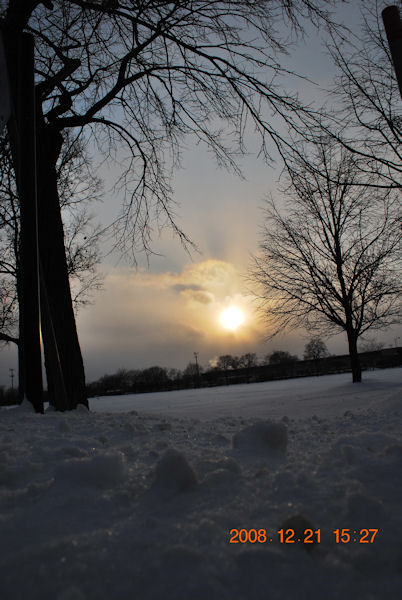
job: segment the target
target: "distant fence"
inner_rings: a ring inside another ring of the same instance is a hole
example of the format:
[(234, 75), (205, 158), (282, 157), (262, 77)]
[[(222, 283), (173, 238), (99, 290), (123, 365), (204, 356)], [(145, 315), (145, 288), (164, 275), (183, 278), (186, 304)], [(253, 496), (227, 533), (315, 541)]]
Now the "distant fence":
[[(340, 356), (332, 356), (318, 360), (301, 360), (273, 365), (264, 365), (245, 368), (222, 370), (212, 369), (197, 376), (183, 376), (171, 379), (165, 373), (164, 377), (144, 378), (141, 374), (131, 382), (120, 381), (111, 376), (111, 380), (107, 383), (100, 381), (87, 385), (88, 396), (116, 395), (146, 393), (161, 391), (168, 391), (201, 387), (208, 387), (268, 381), (349, 372), (351, 371), (349, 354)], [(402, 366), (402, 348), (391, 348), (372, 352), (364, 352), (359, 354), (361, 362), (362, 370), (368, 370)], [(159, 369), (155, 372), (160, 374), (163, 369)]]
[[(208, 386), (231, 385), (239, 383), (248, 383), (302, 377), (349, 372), (351, 371), (349, 355), (338, 355), (316, 360), (304, 360), (272, 365), (265, 365), (224, 371), (218, 370), (207, 371), (200, 376), (200, 387)], [(402, 366), (402, 348), (391, 348), (377, 351), (359, 353), (362, 370), (372, 370), (378, 368), (388, 368)]]

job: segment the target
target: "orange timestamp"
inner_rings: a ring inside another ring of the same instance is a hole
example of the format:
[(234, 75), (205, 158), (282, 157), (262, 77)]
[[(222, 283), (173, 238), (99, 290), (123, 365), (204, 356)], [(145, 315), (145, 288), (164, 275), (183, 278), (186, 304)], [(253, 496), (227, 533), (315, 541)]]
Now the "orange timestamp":
[[(277, 540), (282, 544), (293, 544), (297, 543), (310, 544), (321, 544), (321, 529), (305, 529), (301, 532), (291, 528), (286, 529), (282, 528), (276, 531), (276, 536), (271, 534), (265, 529), (239, 529), (235, 528), (230, 530), (229, 537), (229, 543), (233, 544), (258, 543), (262, 544), (271, 543)], [(342, 529), (335, 529), (331, 533), (336, 544), (342, 544), (353, 543), (368, 544), (373, 543), (379, 530), (374, 528), (370, 529), (355, 529), (344, 528)]]

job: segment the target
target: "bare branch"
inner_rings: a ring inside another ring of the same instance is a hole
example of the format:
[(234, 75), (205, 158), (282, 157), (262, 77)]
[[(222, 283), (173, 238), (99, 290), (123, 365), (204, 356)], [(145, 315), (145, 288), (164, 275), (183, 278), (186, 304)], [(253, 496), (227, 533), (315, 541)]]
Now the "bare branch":
[[(86, 128), (94, 140), (102, 138), (102, 151), (119, 163), (128, 165), (120, 179), (126, 184), (126, 197), (120, 219), (114, 225), (119, 249), (139, 250), (141, 243), (150, 252), (153, 232), (168, 223), (186, 246), (191, 247), (188, 238), (176, 223), (172, 190), (169, 182), (173, 167), (179, 164), (180, 149), (184, 136), (192, 134), (214, 151), (218, 163), (239, 173), (238, 156), (245, 151), (244, 137), (253, 125), (261, 140), (261, 154), (272, 163), (276, 150), (280, 155), (290, 148), (288, 140), (279, 131), (279, 122), (297, 131), (314, 118), (314, 112), (279, 87), (279, 77), (289, 73), (278, 60), (279, 55), (287, 52), (293, 39), (303, 34), (303, 19), (326, 25), (332, 30), (335, 26), (327, 9), (333, 2), (324, 0), (302, 0), (295, 4), (282, 0), (241, 0), (234, 2), (167, 2), (134, 3), (127, 1), (112, 3), (72, 0), (68, 2), (55, 2), (51, 12), (38, 8), (29, 20), (29, 30), (36, 38), (37, 89), (42, 99), (42, 110), (46, 120), (58, 129)], [(289, 26), (289, 33), (279, 34), (276, 25), (285, 21)], [(122, 161), (121, 141), (128, 152)]]
[(347, 335), (351, 354), (357, 355), (356, 345), (358, 337), (370, 329), (383, 329), (402, 321), (401, 246), (401, 211), (399, 197), (389, 190), (377, 191), (354, 185), (356, 178), (360, 176), (358, 161), (342, 147), (330, 143), (317, 145), (308, 162), (295, 157), (288, 175), (288, 184), (281, 190), (288, 198), (288, 212), (280, 211), (273, 199), (267, 203), (266, 222), (262, 231), (260, 250), (250, 271), (250, 279), (258, 285), (259, 306), (271, 337), (290, 329), (301, 327), (317, 333), (335, 333), (343, 330)]

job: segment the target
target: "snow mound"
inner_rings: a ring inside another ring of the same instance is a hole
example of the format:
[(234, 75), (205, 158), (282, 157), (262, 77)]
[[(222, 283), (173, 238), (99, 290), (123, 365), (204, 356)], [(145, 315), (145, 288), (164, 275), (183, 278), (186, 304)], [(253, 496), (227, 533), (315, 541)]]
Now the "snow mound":
[(127, 469), (125, 457), (121, 452), (97, 455), (86, 458), (68, 460), (57, 468), (55, 474), (56, 483), (68, 481), (69, 483), (86, 484), (98, 487), (108, 487), (117, 486), (123, 484), (127, 476)]
[(222, 456), (223, 457), (216, 458), (212, 460), (201, 461), (198, 465), (197, 472), (204, 475), (217, 470), (227, 470), (237, 474), (241, 474), (241, 468), (237, 461), (235, 461), (232, 457)]
[(288, 439), (287, 428), (283, 422), (266, 421), (262, 421), (247, 427), (234, 435), (233, 440), (233, 448), (249, 451), (260, 452), (277, 452), (286, 453)]
[(220, 486), (224, 487), (230, 484), (238, 479), (238, 474), (230, 470), (221, 468), (214, 471), (209, 472), (204, 479), (203, 484), (215, 488), (215, 486)]
[(381, 514), (383, 507), (382, 501), (374, 497), (368, 495), (362, 492), (355, 492), (349, 494), (347, 498), (347, 516), (351, 518), (355, 522), (376, 523)]
[(71, 428), (69, 424), (66, 420), (61, 420), (57, 426), (58, 431), (62, 433), (67, 433), (71, 432)]
[[(294, 538), (296, 543), (300, 540), (304, 540), (305, 532), (307, 530), (315, 531), (316, 529), (310, 520), (304, 516), (300, 514), (296, 514), (289, 517), (282, 522), (280, 529), (284, 530), (286, 536), (286, 530), (290, 529), (294, 531)], [(306, 543), (300, 542), (302, 548), (308, 552), (311, 552), (314, 548), (315, 542), (312, 537), (312, 543)]]
[(19, 411), (21, 413), (35, 413), (34, 407), (33, 406), (31, 402), (24, 395), (24, 398), (22, 402), (16, 407)]
[(155, 471), (155, 479), (154, 486), (163, 488), (171, 491), (180, 492), (188, 490), (195, 487), (197, 483), (197, 478), (195, 472), (188, 462), (183, 453), (173, 448), (169, 448), (163, 455), (156, 466)]
[(84, 404), (80, 403), (76, 405), (75, 412), (77, 414), (85, 414), (89, 413), (89, 410)]
[(86, 600), (87, 596), (78, 588), (75, 586), (70, 586), (60, 594), (57, 598), (57, 600)]

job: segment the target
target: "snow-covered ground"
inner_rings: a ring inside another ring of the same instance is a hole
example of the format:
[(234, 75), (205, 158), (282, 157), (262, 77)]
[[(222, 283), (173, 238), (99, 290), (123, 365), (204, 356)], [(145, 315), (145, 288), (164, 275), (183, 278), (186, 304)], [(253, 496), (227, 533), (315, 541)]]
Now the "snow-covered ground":
[(402, 385), (402, 369), (388, 369), (382, 371), (364, 372), (362, 385), (353, 385), (350, 374), (343, 374), (319, 377), (300, 378), (260, 383), (251, 385), (245, 384), (169, 392), (148, 393), (144, 394), (102, 397), (91, 400), (91, 410), (98, 412), (129, 412), (133, 410), (144, 411), (150, 414), (161, 414), (178, 417), (189, 417), (205, 420), (229, 416), (247, 416), (265, 418), (280, 418), (285, 415), (295, 418), (317, 415), (328, 416), (340, 416), (348, 409), (375, 407), (378, 403), (379, 396), (389, 395)]
[[(400, 600), (402, 587), (402, 378), (401, 368), (365, 373), (363, 385), (352, 385), (346, 375), (167, 393), (92, 399), (90, 413), (83, 408), (71, 413), (36, 415), (26, 406), (0, 411), (0, 600), (191, 600), (262, 599), (267, 600), (314, 599)], [(320, 530), (320, 544), (279, 543), (278, 529), (296, 529), (296, 539), (307, 529)], [(229, 543), (231, 537), (243, 540), (249, 530), (257, 530), (258, 542)], [(337, 544), (333, 530), (347, 529), (352, 541)], [(247, 530), (236, 537), (232, 530)]]

